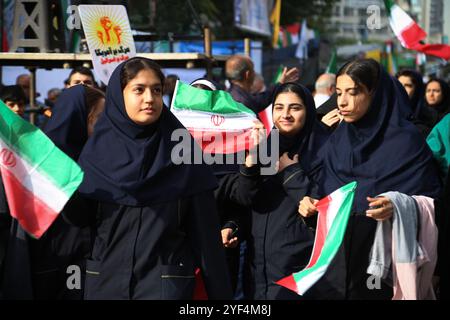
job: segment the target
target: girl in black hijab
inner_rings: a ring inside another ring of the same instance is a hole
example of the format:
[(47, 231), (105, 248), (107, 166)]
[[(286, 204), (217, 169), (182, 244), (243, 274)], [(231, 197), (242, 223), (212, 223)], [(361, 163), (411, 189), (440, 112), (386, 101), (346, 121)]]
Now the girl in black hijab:
[(440, 79), (432, 79), (427, 82), (425, 90), (425, 97), (426, 105), (433, 113), (433, 126), (437, 124), (444, 116), (450, 112), (450, 88), (448, 84), (444, 80)]
[(396, 77), (405, 89), (408, 95), (411, 107), (411, 114), (408, 118), (419, 130), (425, 138), (427, 137), (434, 125), (433, 112), (425, 104), (425, 86), (423, 82), (422, 75), (416, 71), (411, 69), (404, 69), (397, 73)]
[[(337, 73), (338, 108), (344, 120), (330, 137), (322, 151), (322, 179), (320, 183), (324, 192), (321, 197), (325, 196), (344, 185), (353, 181), (357, 181), (352, 215), (348, 224), (344, 242), (323, 278), (312, 287), (321, 292), (319, 298), (326, 299), (391, 299), (393, 290), (383, 283), (380, 290), (369, 290), (367, 284), (369, 276), (366, 272), (369, 262), (369, 253), (373, 243), (377, 220), (382, 221), (391, 217), (393, 212), (392, 205), (386, 197), (373, 198), (384, 192), (396, 191), (410, 195), (423, 195), (434, 198), (438, 197), (441, 187), (437, 169), (433, 161), (431, 152), (420, 133), (408, 119), (411, 110), (406, 92), (398, 81), (387, 74), (376, 61), (369, 59), (359, 59), (347, 63)], [(306, 197), (300, 202), (299, 213), (306, 217), (316, 214), (316, 199)]]
[(251, 228), (248, 249), (249, 276), (247, 280), (249, 298), (260, 299), (298, 299), (302, 297), (274, 283), (287, 275), (299, 271), (307, 264), (312, 248), (314, 233), (306, 223), (297, 213), (298, 202), (307, 194), (316, 193), (318, 188), (310, 178), (317, 169), (315, 164), (318, 151), (324, 144), (329, 135), (316, 119), (316, 109), (312, 96), (306, 88), (295, 83), (287, 83), (280, 86), (276, 91), (272, 102), (274, 125), (266, 145), (270, 146), (279, 132), (278, 150), (280, 155), (278, 172), (274, 175), (264, 176), (260, 174), (261, 165), (255, 163), (251, 154), (247, 157), (232, 191), (232, 197), (238, 202), (251, 208), (252, 212)]
[[(83, 224), (93, 220), (97, 228), (91, 259), (87, 261), (85, 299), (189, 299), (193, 296), (195, 267), (200, 265), (209, 298), (214, 299), (232, 298), (213, 194), (216, 181), (209, 169), (202, 164), (187, 164), (175, 165), (172, 150), (179, 143), (171, 139), (175, 130), (186, 130), (163, 104), (162, 97), (164, 77), (159, 66), (151, 60), (143, 58), (132, 58), (118, 66), (111, 76), (108, 86), (105, 109), (81, 154), (79, 163), (84, 172), (84, 180), (79, 189), (79, 193), (69, 204), (66, 217), (74, 223)], [(184, 137), (189, 137), (189, 149), (183, 151), (192, 154), (201, 151), (187, 132)], [(80, 216), (80, 212), (88, 212), (87, 221)]]
[[(91, 228), (78, 228), (67, 223), (61, 214), (54, 222), (43, 236), (38, 240), (30, 238), (15, 220), (10, 218), (10, 233), (3, 277), (3, 288), (6, 299), (83, 299), (83, 287), (80, 276), (84, 276), (85, 266), (85, 260), (90, 256), (91, 242)], [(104, 93), (96, 89), (78, 85), (64, 91), (58, 99), (53, 109), (53, 113), (44, 130), (48, 137), (54, 142), (56, 146), (76, 161), (90, 134), (88, 127), (92, 127), (104, 106)], [(73, 282), (67, 279), (73, 275)], [(68, 283), (73, 284), (69, 289)]]

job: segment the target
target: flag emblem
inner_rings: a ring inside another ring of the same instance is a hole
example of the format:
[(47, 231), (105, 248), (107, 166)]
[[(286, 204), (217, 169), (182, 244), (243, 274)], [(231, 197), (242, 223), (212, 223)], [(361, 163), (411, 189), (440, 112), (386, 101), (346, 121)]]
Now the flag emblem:
[(9, 150), (5, 148), (0, 152), (0, 157), (2, 165), (6, 166), (7, 167), (15, 167), (16, 163), (16, 160), (13, 153)]
[(211, 118), (212, 123), (216, 126), (219, 126), (224, 123), (225, 119), (223, 116), (217, 115), (212, 115)]

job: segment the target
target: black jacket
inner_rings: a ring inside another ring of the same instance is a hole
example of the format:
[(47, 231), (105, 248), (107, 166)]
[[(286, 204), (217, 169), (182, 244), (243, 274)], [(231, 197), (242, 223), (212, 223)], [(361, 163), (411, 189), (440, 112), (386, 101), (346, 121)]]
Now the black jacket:
[[(65, 210), (66, 217), (74, 223), (84, 224), (95, 218), (97, 227), (94, 246), (91, 259), (87, 261), (85, 292), (85, 299), (162, 299), (171, 300), (192, 298), (195, 282), (194, 273), (196, 268), (200, 266), (209, 299), (231, 299), (232, 297), (228, 272), (226, 265), (224, 251), (221, 241), (218, 220), (212, 192), (207, 192), (184, 199), (141, 207), (132, 207), (123, 205), (87, 200), (77, 195), (71, 199)], [(80, 219), (80, 212), (88, 213), (87, 220)]]
[(243, 166), (234, 184), (229, 187), (230, 196), (236, 201), (252, 208), (251, 234), (249, 241), (248, 251), (249, 273), (250, 279), (247, 280), (248, 292), (253, 299), (298, 299), (302, 298), (291, 291), (273, 283), (289, 275), (301, 270), (307, 263), (311, 253), (314, 237), (314, 232), (312, 228), (314, 221), (305, 221), (298, 213), (298, 203), (306, 194), (315, 194), (316, 186), (298, 164), (293, 164), (274, 176), (260, 176), (258, 166), (247, 168)]
[[(80, 300), (83, 296), (85, 265), (85, 260), (89, 257), (92, 243), (90, 227), (80, 228), (69, 224), (60, 215), (42, 237), (38, 240), (31, 237), (24, 231), (16, 219), (12, 218), (10, 214), (2, 181), (0, 176), (0, 289), (5, 299), (29, 300), (33, 299), (40, 300), (47, 299), (56, 300)], [(70, 289), (67, 285), (68, 278), (76, 273), (80, 278), (78, 282), (73, 282)], [(78, 270), (70, 272), (74, 267)]]

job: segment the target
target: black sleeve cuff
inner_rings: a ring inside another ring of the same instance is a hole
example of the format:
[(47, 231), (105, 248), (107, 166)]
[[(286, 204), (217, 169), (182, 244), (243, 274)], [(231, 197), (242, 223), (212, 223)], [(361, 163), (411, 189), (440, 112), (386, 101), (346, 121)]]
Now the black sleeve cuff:
[(260, 175), (260, 165), (257, 164), (250, 167), (246, 167), (245, 165), (241, 165), (240, 168), (240, 172), (243, 176), (250, 177), (256, 177)]
[(233, 229), (234, 230), (238, 229), (238, 224), (234, 221), (227, 221), (222, 227), (222, 229), (229, 228)]

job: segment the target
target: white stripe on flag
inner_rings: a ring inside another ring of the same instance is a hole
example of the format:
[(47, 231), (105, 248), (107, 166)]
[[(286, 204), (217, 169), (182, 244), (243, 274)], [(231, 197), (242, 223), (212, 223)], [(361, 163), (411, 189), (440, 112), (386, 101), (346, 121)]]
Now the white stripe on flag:
[(344, 193), (340, 190), (336, 190), (333, 194), (330, 195), (331, 200), (330, 203), (326, 217), (326, 221), (327, 231), (329, 231), (335, 218), (338, 213), (341, 206), (344, 200), (344, 196), (346, 196), (346, 193)]
[(300, 295), (304, 295), (309, 289), (312, 286), (321, 278), (327, 269), (328, 265), (324, 265), (320, 267), (319, 267), (314, 271), (303, 277), (299, 280), (296, 282), (297, 286), (297, 290)]
[(247, 130), (251, 129), (253, 126), (253, 121), (257, 118), (247, 114), (228, 114), (224, 115), (190, 110), (182, 110), (174, 108), (171, 111), (180, 121), (186, 128), (195, 128), (195, 130), (203, 130), (220, 132), (225, 131), (229, 132)]
[(37, 170), (33, 167), (25, 160), (18, 155), (15, 151), (10, 148), (0, 139), (0, 149), (6, 148), (14, 155), (16, 162), (15, 166), (11, 167), (6, 167), (0, 163), (3, 167), (14, 175), (18, 181), (20, 181), (24, 187), (42, 201), (50, 208), (56, 212), (60, 212), (66, 203), (68, 199), (67, 195)]

